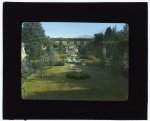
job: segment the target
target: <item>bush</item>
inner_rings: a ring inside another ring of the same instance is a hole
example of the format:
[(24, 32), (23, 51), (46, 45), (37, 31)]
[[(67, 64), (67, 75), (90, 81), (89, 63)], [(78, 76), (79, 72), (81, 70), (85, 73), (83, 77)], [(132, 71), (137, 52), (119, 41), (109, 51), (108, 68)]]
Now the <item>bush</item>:
[(66, 77), (68, 78), (75, 79), (86, 79), (90, 78), (89, 74), (83, 71), (79, 72), (75, 71), (70, 71), (72, 72), (67, 73)]
[(87, 56), (88, 61), (89, 60), (93, 60), (94, 62), (97, 58), (93, 55), (91, 55)]
[(79, 50), (79, 54), (83, 55), (87, 55), (88, 49), (85, 47), (81, 47)]
[(86, 65), (91, 66), (99, 66), (100, 64), (100, 59), (96, 59), (94, 60), (86, 60)]
[(66, 54), (62, 54), (58, 57), (62, 60), (63, 60), (67, 59), (67, 55)]

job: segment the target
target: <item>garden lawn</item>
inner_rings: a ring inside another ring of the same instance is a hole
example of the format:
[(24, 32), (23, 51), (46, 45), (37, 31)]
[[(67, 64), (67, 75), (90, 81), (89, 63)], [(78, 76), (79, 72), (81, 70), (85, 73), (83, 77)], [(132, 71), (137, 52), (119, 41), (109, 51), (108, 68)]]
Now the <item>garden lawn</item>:
[(50, 69), (45, 70), (43, 78), (43, 80), (40, 79), (40, 74), (38, 71), (34, 74), (31, 75), (26, 81), (22, 82), (22, 98), (31, 100), (35, 99), (42, 100), (78, 100), (109, 101), (126, 101), (128, 98), (128, 78), (124, 77), (121, 75), (117, 74), (113, 74), (109, 71), (106, 69), (100, 69), (100, 67), (94, 66), (81, 66), (82, 70), (84, 70), (89, 73), (90, 77), (89, 79), (78, 80), (74, 79), (70, 79), (66, 78), (66, 73), (70, 71), (70, 66), (66, 64), (65, 66), (55, 66)]

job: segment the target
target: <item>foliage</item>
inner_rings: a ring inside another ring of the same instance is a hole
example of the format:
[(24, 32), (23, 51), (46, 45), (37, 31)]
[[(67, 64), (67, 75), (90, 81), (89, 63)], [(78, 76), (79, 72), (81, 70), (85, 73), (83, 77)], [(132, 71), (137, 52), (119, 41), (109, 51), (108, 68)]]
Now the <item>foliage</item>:
[(47, 65), (47, 67), (48, 65), (51, 69), (53, 65), (54, 67), (54, 64), (50, 59)]
[(45, 70), (45, 62), (42, 60), (39, 61), (41, 62), (37, 65), (39, 65), (39, 69), (41, 80), (43, 79), (43, 74)]
[(54, 44), (54, 40), (52, 39), (48, 36), (46, 36), (45, 41), (43, 41), (44, 46), (48, 47), (46, 48), (46, 52), (49, 53), (51, 50), (51, 46), (52, 48)]
[[(37, 65), (39, 72), (40, 72), (41, 80), (43, 79), (43, 74), (46, 68), (45, 68), (49, 63), (50, 65), (49, 61), (50, 62), (46, 53), (42, 53), (44, 54), (39, 58)], [(52, 65), (51, 64), (51, 66), (52, 66)]]
[(105, 32), (105, 37), (104, 35), (105, 39), (106, 40), (110, 40), (112, 38), (113, 32), (111, 28), (112, 27), (108, 27)]
[[(87, 46), (88, 48), (88, 52), (86, 53), (91, 53), (97, 57), (100, 58), (100, 64), (99, 64), (101, 68), (104, 68), (106, 65), (107, 59), (109, 59), (109, 64), (112, 68), (114, 70), (119, 70), (119, 69), (121, 65), (122, 60), (123, 62), (124, 54), (127, 53), (128, 53), (128, 45), (129, 33), (129, 29), (128, 24), (125, 24), (123, 28), (124, 29), (120, 31), (116, 31), (116, 26), (112, 28), (110, 27), (107, 28), (104, 34), (102, 33), (95, 33), (94, 36), (94, 41), (91, 41)], [(87, 59), (91, 59), (91, 56), (90, 58), (88, 57), (84, 54), (85, 58), (87, 57)], [(104, 47), (106, 48), (106, 52), (104, 54)], [(89, 62), (88, 65), (90, 65)]]
[(111, 66), (113, 70), (120, 71), (121, 65), (121, 64), (123, 61), (125, 57), (125, 53), (127, 54), (126, 56), (128, 57), (128, 40), (127, 42), (128, 38), (128, 29), (127, 25), (128, 24), (124, 25), (124, 29), (120, 32), (119, 31), (116, 35), (117, 39), (118, 39), (116, 43), (114, 43), (111, 50), (112, 50), (112, 55)]
[(89, 60), (93, 60), (94, 62), (97, 58), (93, 55), (91, 55), (87, 56), (88, 61)]
[(129, 28), (128, 24), (125, 24), (122, 31), (121, 31), (123, 34), (126, 40), (128, 40), (129, 36)]
[(59, 51), (58, 49), (59, 54), (65, 54), (66, 52), (65, 46), (64, 45), (60, 45), (62, 46), (59, 46)]
[(66, 54), (62, 54), (58, 57), (62, 60), (65, 61), (67, 59), (67, 55)]
[(88, 50), (87, 49), (86, 47), (81, 47), (79, 50), (80, 55), (87, 55)]
[(99, 41), (103, 41), (104, 39), (104, 35), (101, 31), (101, 33), (95, 33), (94, 35), (94, 39)]
[(21, 80), (24, 81), (33, 73), (30, 71), (23, 71), (21, 75)]
[(42, 27), (41, 23), (39, 22), (24, 22), (22, 26), (22, 42), (25, 43), (26, 46), (25, 47), (26, 52), (29, 57), (30, 60), (34, 59), (38, 59), (40, 57), (40, 53), (42, 48), (41, 47), (43, 43), (46, 38), (44, 30)]
[(56, 44), (53, 45), (54, 48), (58, 48), (58, 45)]
[(60, 41), (59, 44), (59, 50), (62, 46), (62, 41)]
[(94, 57), (96, 56), (90, 55), (88, 57), (87, 55), (87, 60), (85, 60), (87, 66), (99, 66), (101, 61), (99, 60), (101, 59)]

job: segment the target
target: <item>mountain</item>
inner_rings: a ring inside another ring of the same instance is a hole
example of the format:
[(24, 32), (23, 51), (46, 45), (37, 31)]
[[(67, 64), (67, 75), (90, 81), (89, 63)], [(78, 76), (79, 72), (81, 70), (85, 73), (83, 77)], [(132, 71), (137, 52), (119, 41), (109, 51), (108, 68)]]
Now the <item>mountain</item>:
[(75, 37), (77, 38), (93, 38), (93, 36), (87, 35), (81, 35), (79, 36)]

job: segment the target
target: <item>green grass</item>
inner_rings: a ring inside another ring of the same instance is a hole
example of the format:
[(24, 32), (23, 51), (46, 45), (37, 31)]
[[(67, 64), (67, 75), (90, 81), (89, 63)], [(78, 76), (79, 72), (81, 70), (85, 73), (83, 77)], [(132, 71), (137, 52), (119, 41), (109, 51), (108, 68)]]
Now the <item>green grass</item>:
[(66, 78), (66, 73), (71, 70), (68, 69), (70, 69), (69, 65), (64, 65), (66, 66), (55, 66), (50, 69), (45, 70), (43, 78), (43, 80), (40, 79), (39, 73), (38, 71), (34, 74), (30, 76), (27, 80), (22, 83), (22, 93), (23, 91), (22, 98), (24, 99), (28, 99), (49, 100), (83, 100), (112, 101), (126, 101), (128, 98), (128, 79), (118, 74), (112, 74), (109, 70), (105, 69), (100, 69), (100, 67), (92, 66), (81, 66), (82, 70), (86, 71), (90, 74), (90, 78), (89, 79), (79, 80)]

